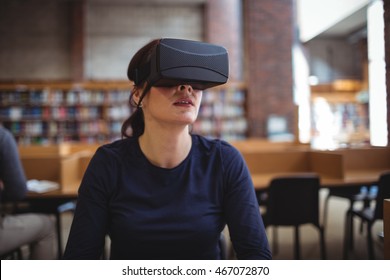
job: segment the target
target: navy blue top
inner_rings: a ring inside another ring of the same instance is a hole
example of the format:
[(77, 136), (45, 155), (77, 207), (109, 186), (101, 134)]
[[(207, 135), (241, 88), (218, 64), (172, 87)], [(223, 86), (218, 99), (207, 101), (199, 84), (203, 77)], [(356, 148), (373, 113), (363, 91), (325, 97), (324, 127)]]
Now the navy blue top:
[(221, 232), (227, 223), (232, 242), (238, 259), (270, 259), (271, 255), (249, 171), (240, 153), (233, 147), (224, 141), (207, 139), (197, 135), (192, 135), (192, 145), (189, 155), (176, 167), (171, 169), (161, 168), (151, 164), (141, 151), (137, 138), (127, 138), (100, 147), (92, 159), (84, 175), (79, 191), (77, 206), (64, 256), (65, 259), (96, 259), (101, 256), (106, 233), (110, 235), (111, 243), (110, 259), (220, 259), (220, 250), (218, 244)]

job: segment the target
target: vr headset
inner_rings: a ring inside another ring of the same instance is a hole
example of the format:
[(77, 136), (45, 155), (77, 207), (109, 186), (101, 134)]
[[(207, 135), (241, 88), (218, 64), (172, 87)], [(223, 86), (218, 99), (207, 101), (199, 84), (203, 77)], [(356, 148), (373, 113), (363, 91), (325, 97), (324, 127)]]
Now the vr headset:
[(223, 84), (227, 82), (229, 69), (227, 50), (221, 46), (195, 41), (176, 39), (169, 39), (161, 39), (159, 44), (152, 55), (150, 63), (146, 64), (135, 70), (135, 84), (137, 85), (146, 80), (150, 86), (162, 87), (167, 86), (173, 86), (183, 84), (188, 84), (196, 88), (201, 90)]

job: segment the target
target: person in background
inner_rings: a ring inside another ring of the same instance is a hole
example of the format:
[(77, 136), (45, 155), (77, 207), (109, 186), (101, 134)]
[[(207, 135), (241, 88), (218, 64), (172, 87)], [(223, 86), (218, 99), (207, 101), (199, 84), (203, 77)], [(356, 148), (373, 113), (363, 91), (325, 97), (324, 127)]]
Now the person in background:
[[(47, 215), (33, 213), (15, 214), (6, 214), (2, 213), (0, 217), (0, 255), (3, 255), (25, 245), (29, 245), (30, 249), (30, 259), (38, 259), (47, 260), (54, 259), (56, 255), (54, 246), (55, 238), (55, 230), (53, 220)], [(0, 194), (2, 202), (15, 202), (24, 198), (27, 191), (27, 183), (23, 168), (19, 157), (17, 145), (11, 133), (0, 125)]]
[[(110, 259), (221, 259), (221, 249), (219, 245), (221, 234), (227, 224), (237, 259), (271, 259), (272, 257), (250, 174), (242, 157), (236, 149), (225, 141), (207, 138), (191, 133), (190, 127), (196, 120), (201, 102), (203, 89), (207, 87), (209, 73), (203, 73), (207, 67), (215, 67), (205, 60), (198, 59), (206, 50), (195, 42), (175, 40), (157, 39), (145, 45), (133, 56), (128, 68), (128, 78), (134, 83), (129, 102), (136, 110), (124, 123), (122, 129), (122, 139), (101, 146), (94, 155), (83, 177), (79, 190), (77, 204), (63, 259), (99, 259), (103, 255), (105, 236), (109, 235), (111, 242)], [(157, 65), (186, 62), (195, 64), (195, 71), (185, 67), (171, 67), (188, 71), (183, 74), (177, 73), (178, 78), (171, 77), (168, 81), (163, 81), (164, 72), (153, 73), (156, 57), (162, 59)], [(184, 59), (175, 60), (176, 48), (184, 48), (176, 54)], [(209, 63), (204, 67), (197, 68), (198, 63)], [(195, 61), (188, 57), (190, 53), (194, 53)]]

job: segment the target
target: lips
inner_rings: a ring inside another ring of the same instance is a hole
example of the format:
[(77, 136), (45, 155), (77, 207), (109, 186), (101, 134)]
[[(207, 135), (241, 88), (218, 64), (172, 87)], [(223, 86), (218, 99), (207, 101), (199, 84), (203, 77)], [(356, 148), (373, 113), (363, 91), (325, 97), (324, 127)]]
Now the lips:
[(174, 104), (174, 105), (179, 106), (192, 106), (194, 105), (191, 99), (187, 98), (185, 99), (180, 99), (175, 101)]

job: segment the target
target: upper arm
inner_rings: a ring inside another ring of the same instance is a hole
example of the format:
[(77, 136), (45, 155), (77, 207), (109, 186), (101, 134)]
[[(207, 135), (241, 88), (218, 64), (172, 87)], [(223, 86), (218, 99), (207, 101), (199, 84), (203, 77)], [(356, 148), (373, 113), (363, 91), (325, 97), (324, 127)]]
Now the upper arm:
[(224, 209), (230, 234), (233, 244), (235, 250), (239, 259), (270, 259), (271, 255), (265, 230), (251, 177), (249, 171), (243, 158), (239, 152), (234, 147), (227, 147), (222, 154), (224, 170), (225, 189), (224, 200)]
[(2, 180), (4, 189), (2, 194), (6, 200), (18, 200), (22, 199), (25, 195), (27, 191), (26, 179), (24, 171), (19, 156), (17, 144), (10, 133), (6, 132), (0, 139), (0, 179)]
[(109, 211), (108, 206), (110, 195), (110, 188), (115, 182), (111, 181), (113, 170), (112, 161), (105, 152), (99, 149), (92, 159), (85, 173), (80, 186), (76, 209), (73, 220), (64, 256), (64, 258), (71, 259), (97, 259), (101, 257), (109, 221), (108, 216)]

